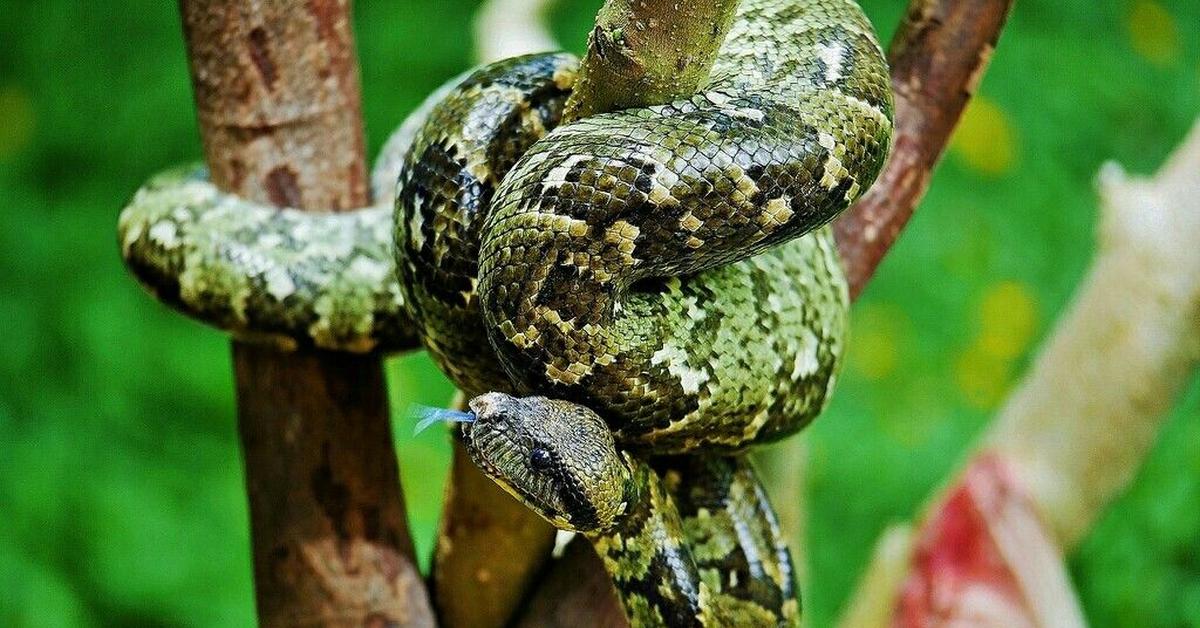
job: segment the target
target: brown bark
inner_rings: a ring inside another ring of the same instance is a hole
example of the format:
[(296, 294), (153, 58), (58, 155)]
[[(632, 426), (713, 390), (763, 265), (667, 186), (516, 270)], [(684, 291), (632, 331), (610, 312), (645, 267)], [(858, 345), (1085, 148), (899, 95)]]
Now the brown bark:
[(577, 536), (568, 545), (561, 559), (557, 560), (530, 601), (527, 611), (516, 625), (517, 628), (572, 628), (586, 626), (590, 628), (627, 628), (629, 624), (621, 608), (611, 579), (600, 558), (586, 539)]
[[(895, 138), (893, 153), (875, 185), (835, 223), (835, 229), (853, 297), (858, 296), (924, 195), (932, 172), (965, 106), (982, 77), (1013, 0), (913, 0), (889, 50), (893, 89), (896, 95)], [(604, 568), (588, 547), (570, 548), (539, 588), (560, 591), (553, 597), (538, 591), (521, 625), (558, 625), (555, 618), (569, 616), (576, 625), (628, 626), (615, 594), (601, 595), (587, 584), (596, 578), (591, 572)], [(557, 582), (554, 574), (569, 574), (567, 584)], [(571, 545), (587, 544), (578, 537)], [(588, 610), (576, 615), (577, 606)]]
[(900, 233), (926, 191), (932, 173), (961, 114), (983, 76), (1013, 0), (912, 0), (888, 51), (896, 109), (893, 152), (878, 179), (865, 195), (836, 221), (835, 229), (853, 299), (858, 296)]
[[(283, 353), (269, 347), (233, 342), (239, 425), (249, 500), (259, 623), (267, 626), (391, 624), (413, 626), (434, 625), (424, 587), (414, 563), (388, 417), (385, 385), (380, 357), (311, 352)], [(348, 0), (180, 0), (205, 156), (214, 182), (224, 189), (258, 201), (313, 210), (345, 210), (367, 205), (369, 197), (361, 122), (359, 81)]]

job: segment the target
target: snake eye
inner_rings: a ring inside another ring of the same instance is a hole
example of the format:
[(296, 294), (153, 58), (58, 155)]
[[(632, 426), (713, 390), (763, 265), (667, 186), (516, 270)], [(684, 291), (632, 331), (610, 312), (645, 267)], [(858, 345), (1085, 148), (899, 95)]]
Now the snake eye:
[(552, 467), (552, 457), (549, 451), (543, 448), (534, 448), (530, 453), (530, 465), (533, 469), (542, 472), (550, 471)]

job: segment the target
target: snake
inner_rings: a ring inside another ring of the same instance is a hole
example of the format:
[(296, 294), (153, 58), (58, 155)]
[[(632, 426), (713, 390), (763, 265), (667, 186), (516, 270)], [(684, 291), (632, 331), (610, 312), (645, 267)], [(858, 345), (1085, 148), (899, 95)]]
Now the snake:
[(667, 104), (609, 112), (562, 123), (580, 62), (568, 53), (546, 53), (506, 59), (459, 75), (429, 97), (388, 140), (372, 176), (376, 205), (351, 212), (316, 214), (261, 205), (220, 191), (197, 165), (167, 171), (144, 185), (122, 212), (117, 229), (123, 257), (135, 276), (161, 300), (195, 318), (240, 335), (298, 347), (363, 352), (425, 348), (450, 379), (472, 398), (454, 433), (479, 470), (555, 526), (586, 535), (600, 554), (633, 626), (795, 625), (800, 611), (791, 558), (747, 449), (794, 434), (815, 419), (828, 402), (846, 342), (848, 295), (830, 223), (872, 184), (890, 150), (893, 107), (886, 61), (871, 25), (853, 0), (743, 0), (702, 89)]

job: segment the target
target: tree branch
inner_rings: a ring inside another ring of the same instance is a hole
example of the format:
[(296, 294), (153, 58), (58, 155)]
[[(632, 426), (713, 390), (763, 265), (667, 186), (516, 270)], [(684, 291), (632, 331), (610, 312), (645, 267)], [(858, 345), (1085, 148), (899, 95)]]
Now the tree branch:
[[(1054, 571), (1064, 572), (1062, 565), (1031, 564), (1039, 554), (1030, 550), (1048, 544), (1056, 557), (1073, 549), (1112, 500), (1124, 490), (1144, 460), (1172, 403), (1200, 363), (1200, 250), (1194, 245), (1200, 230), (1200, 125), (1198, 121), (1187, 139), (1153, 179), (1132, 179), (1111, 163), (1101, 173), (1100, 247), (1087, 277), (1021, 385), (1013, 393), (962, 470), (952, 475), (949, 488), (938, 492), (920, 517), (923, 542), (913, 559), (881, 561), (877, 556), (869, 571), (889, 575), (861, 585), (851, 602), (858, 618), (872, 607), (880, 621), (869, 625), (850, 618), (843, 626), (895, 625), (892, 613), (918, 619), (973, 605), (984, 589), (1004, 589), (1003, 577), (941, 577), (939, 608), (923, 608), (909, 596), (902, 597), (903, 612), (895, 610), (901, 581), (910, 592), (939, 577), (921, 566), (920, 556), (939, 553), (963, 555), (938, 533), (941, 522), (957, 520), (954, 544), (975, 540), (982, 534), (964, 535), (955, 497), (986, 471), (1008, 486), (1000, 498), (975, 499), (995, 551), (984, 559), (1004, 567), (1010, 580), (1020, 586), (1002, 613), (1039, 617), (1071, 611), (1072, 600), (1047, 595)], [(989, 511), (1027, 511), (1028, 525), (1011, 526), (1004, 517), (987, 516)], [(1058, 621), (1038, 625), (1079, 625)], [(1005, 543), (1018, 549), (1004, 552)]]
[(1130, 177), (1115, 163), (1106, 164), (1099, 175), (1101, 206), (1097, 256), (1074, 301), (1059, 322), (1022, 384), (1012, 394), (989, 430), (981, 448), (1005, 458), (1065, 551), (1073, 550), (1108, 504), (1129, 485), (1155, 440), (1163, 420), (1200, 362), (1200, 213), (1200, 124), (1198, 120), (1187, 138), (1153, 178)]
[(906, 15), (893, 39), (889, 51), (895, 106), (893, 153), (873, 186), (835, 222), (835, 230), (853, 299), (859, 295), (923, 198), (933, 171), (962, 112), (984, 74), (1013, 0), (911, 0)]
[[(433, 626), (425, 589), (415, 566), (391, 436), (381, 358), (319, 352), (281, 353), (272, 348), (234, 341), (233, 348), (239, 424), (250, 509), (257, 606), (261, 625), (274, 626), (306, 624), (359, 625), (376, 622), (409, 626)], [(257, 201), (314, 210), (346, 210), (367, 205), (369, 194), (364, 157), (357, 59), (354, 52), (349, 0), (311, 0), (305, 4), (282, 0), (180, 0), (205, 156), (214, 182), (223, 189)]]
[[(853, 297), (859, 294), (923, 197), (931, 174), (958, 119), (983, 74), (1013, 0), (913, 0), (889, 50), (893, 89), (896, 95), (895, 138), (893, 153), (875, 185), (836, 222), (835, 229)], [(578, 585), (558, 594), (552, 603), (533, 604), (524, 619), (525, 625), (556, 625), (553, 620), (577, 606), (590, 609), (585, 617), (572, 617), (583, 625), (626, 625), (616, 596), (598, 597), (594, 588), (585, 584), (595, 579), (584, 570), (598, 568), (599, 561), (586, 560), (586, 551), (568, 551), (543, 587), (554, 586), (555, 574), (569, 574)], [(605, 57), (595, 50), (595, 30), (587, 59), (603, 65)], [(639, 7), (611, 0), (605, 6), (624, 6), (628, 16), (634, 16)], [(615, 69), (606, 79), (611, 82), (621, 81), (624, 75)], [(778, 485), (770, 493), (779, 496)], [(667, 56), (678, 54), (672, 47)], [(535, 601), (545, 596), (538, 592)], [(577, 538), (573, 544), (586, 542)]]
[(481, 5), (476, 14), (474, 24), (476, 57), (480, 62), (487, 63), (525, 54), (558, 50), (559, 46), (545, 22), (543, 13), (550, 0), (488, 0)]
[(566, 105), (562, 123), (607, 111), (666, 103), (679, 97), (691, 95), (706, 82), (717, 53), (732, 23), (739, 0), (607, 0), (598, 13), (576, 85)]

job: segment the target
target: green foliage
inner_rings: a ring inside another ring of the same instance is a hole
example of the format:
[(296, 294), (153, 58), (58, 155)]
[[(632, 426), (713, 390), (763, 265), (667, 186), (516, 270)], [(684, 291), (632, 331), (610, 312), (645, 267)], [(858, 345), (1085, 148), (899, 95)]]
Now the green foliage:
[[(175, 3), (147, 0), (112, 3), (0, 1), (0, 197), (0, 278), (0, 514), (0, 625), (249, 625), (254, 617), (247, 522), (226, 339), (155, 304), (123, 273), (114, 237), (116, 212), (147, 175), (200, 154)], [(815, 627), (828, 625), (853, 585), (876, 535), (890, 521), (907, 518), (954, 463), (1022, 371), (1080, 279), (1092, 250), (1095, 203), (1089, 182), (1103, 160), (1111, 158), (1146, 173), (1162, 160), (1200, 110), (1200, 4), (1187, 0), (1021, 0), (985, 82), (916, 219), (857, 308), (850, 360), (833, 406), (811, 431), (808, 611)], [(1200, 626), (1200, 382), (1198, 378), (1171, 419), (1135, 487), (1111, 510), (1071, 562), (1089, 620), (1096, 626)], [(368, 134), (373, 149), (426, 93), (470, 64), (472, 0), (397, 3), (360, 0), (356, 9)], [(448, 442), (432, 430), (414, 439), (406, 411), (410, 403), (445, 404), (453, 391), (425, 357), (416, 354), (389, 363), (397, 445), (418, 550), (428, 555), (448, 457)], [(561, 0), (554, 20), (562, 40), (579, 51), (598, 1)], [(874, 0), (866, 8), (887, 35), (899, 16), (902, 2)]]

